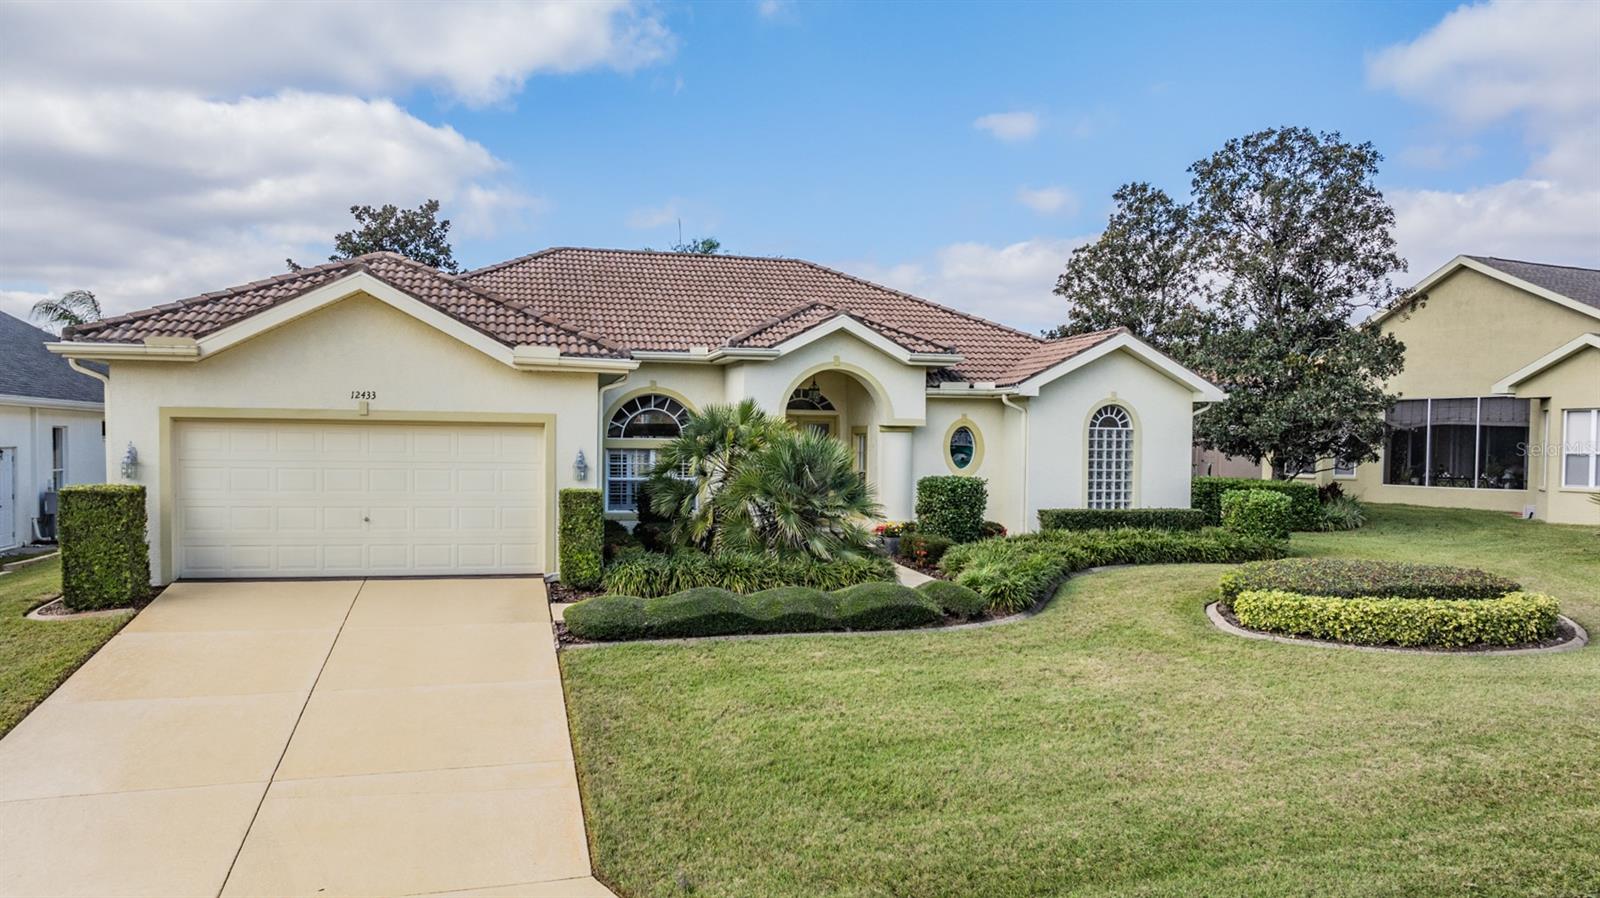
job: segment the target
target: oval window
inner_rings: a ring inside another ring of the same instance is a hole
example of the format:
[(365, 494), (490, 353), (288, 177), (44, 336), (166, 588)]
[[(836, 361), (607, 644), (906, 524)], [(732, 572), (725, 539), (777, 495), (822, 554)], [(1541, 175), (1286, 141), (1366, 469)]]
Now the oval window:
[(958, 469), (965, 469), (972, 463), (975, 453), (976, 440), (974, 433), (969, 427), (961, 426), (952, 432), (948, 448), (950, 460), (953, 466)]

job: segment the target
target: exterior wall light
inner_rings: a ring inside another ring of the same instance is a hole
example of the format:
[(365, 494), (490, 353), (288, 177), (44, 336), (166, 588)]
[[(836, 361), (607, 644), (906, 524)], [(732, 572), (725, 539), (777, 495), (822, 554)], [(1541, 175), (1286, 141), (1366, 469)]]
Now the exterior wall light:
[(131, 441), (122, 459), (120, 467), (121, 476), (126, 480), (133, 481), (137, 479), (139, 465), (137, 452)]
[(578, 451), (574, 466), (575, 479), (580, 482), (586, 481), (589, 467), (581, 447)]

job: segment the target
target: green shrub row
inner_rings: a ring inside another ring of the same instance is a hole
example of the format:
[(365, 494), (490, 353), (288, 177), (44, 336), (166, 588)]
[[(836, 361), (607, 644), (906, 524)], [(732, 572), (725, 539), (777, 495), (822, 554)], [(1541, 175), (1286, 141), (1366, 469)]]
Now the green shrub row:
[(908, 530), (901, 536), (897, 554), (903, 559), (916, 562), (920, 564), (936, 566), (947, 551), (955, 545), (954, 541), (942, 535), (926, 533), (914, 530)]
[(568, 488), (559, 491), (559, 571), (562, 582), (576, 589), (594, 589), (602, 583), (605, 521), (601, 493), (595, 489)]
[(933, 581), (915, 589), (890, 582), (867, 582), (832, 592), (794, 586), (769, 589), (748, 596), (712, 587), (700, 587), (652, 599), (626, 595), (608, 595), (582, 601), (567, 608), (562, 618), (571, 634), (585, 640), (606, 641), (652, 638), (677, 638), (765, 633), (900, 629), (927, 626), (952, 617), (971, 617), (982, 612), (982, 600), (968, 589), (942, 581)]
[(67, 486), (60, 491), (58, 537), (61, 549), (63, 602), (72, 612), (130, 606), (143, 601), (149, 595), (150, 573), (148, 543), (146, 539), (146, 491), (144, 486), (127, 484), (90, 484)]
[(1460, 600), (1425, 598), (1350, 598), (1301, 594), (1279, 590), (1242, 592), (1232, 600), (1232, 611), (1242, 626), (1257, 630), (1362, 645), (1424, 646), (1450, 648), (1483, 645), (1517, 645), (1536, 641), (1554, 634), (1559, 607), (1555, 600), (1545, 595), (1517, 592), (1490, 599)]
[(1202, 529), (1206, 522), (1205, 511), (1188, 508), (1072, 509), (1040, 509), (1037, 516), (1042, 530), (1100, 530), (1126, 528), (1189, 531)]
[(1276, 540), (1287, 540), (1291, 530), (1292, 501), (1289, 496), (1278, 492), (1262, 490), (1230, 490), (1222, 495), (1222, 524), (1225, 529), (1238, 533)]
[(957, 543), (972, 542), (982, 537), (985, 524), (987, 494), (985, 481), (979, 478), (950, 475), (923, 477), (918, 481), (915, 509), (917, 531), (924, 534), (944, 536)]
[(1098, 531), (1051, 531), (957, 546), (946, 553), (939, 567), (956, 582), (981, 594), (990, 613), (1015, 613), (1042, 601), (1067, 574), (1092, 567), (1119, 564), (1194, 563), (1232, 563), (1282, 557), (1287, 547), (1281, 542), (1212, 529), (1191, 532), (1125, 529)]
[(1522, 589), (1518, 582), (1480, 570), (1447, 566), (1351, 559), (1313, 558), (1294, 558), (1246, 564), (1223, 575), (1220, 584), (1224, 605), (1228, 604), (1242, 592), (1279, 590), (1304, 594), (1350, 598), (1365, 597), (1463, 600), (1496, 598)]
[(802, 586), (826, 590), (833, 590), (865, 582), (894, 580), (893, 564), (886, 558), (876, 555), (849, 558), (826, 562), (803, 559), (777, 559), (769, 556), (734, 552), (704, 553), (687, 550), (669, 554), (638, 553), (625, 556), (605, 570), (603, 579), (606, 592), (650, 598), (664, 596), (699, 587), (714, 587), (740, 593), (751, 593), (783, 586)]
[(1222, 495), (1231, 490), (1264, 490), (1288, 495), (1292, 502), (1291, 529), (1298, 531), (1313, 531), (1321, 529), (1324, 518), (1316, 485), (1307, 482), (1202, 476), (1191, 479), (1191, 507), (1204, 511), (1208, 525), (1222, 524)]

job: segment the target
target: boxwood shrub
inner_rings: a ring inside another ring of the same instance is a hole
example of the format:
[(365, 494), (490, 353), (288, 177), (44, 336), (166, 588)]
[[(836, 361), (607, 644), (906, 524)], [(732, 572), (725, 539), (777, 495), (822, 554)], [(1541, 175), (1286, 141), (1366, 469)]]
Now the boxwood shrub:
[(1200, 530), (1206, 523), (1205, 513), (1197, 508), (1072, 509), (1040, 509), (1038, 514), (1041, 530), (1101, 530), (1125, 528), (1171, 530)]
[(563, 618), (569, 632), (579, 638), (598, 642), (650, 638), (677, 638), (762, 633), (897, 629), (924, 626), (942, 621), (945, 615), (939, 604), (928, 594), (894, 583), (863, 583), (831, 594), (803, 587), (784, 587), (744, 596), (725, 590), (706, 587), (686, 590), (670, 596), (647, 599), (623, 595), (608, 595), (588, 599), (566, 608)]
[(1281, 591), (1348, 598), (1369, 597), (1459, 600), (1496, 598), (1521, 589), (1519, 582), (1480, 570), (1448, 566), (1352, 559), (1294, 558), (1245, 564), (1223, 575), (1220, 584), (1224, 606), (1243, 591)]
[(62, 559), (62, 586), (65, 606), (74, 611), (133, 606), (149, 595), (150, 573), (146, 525), (146, 488), (137, 484), (89, 484), (64, 487), (60, 492), (58, 533)]
[(780, 560), (763, 555), (729, 552), (711, 554), (690, 550), (684, 550), (670, 554), (642, 553), (624, 556), (606, 570), (603, 579), (607, 592), (650, 598), (669, 595), (697, 587), (717, 587), (739, 593), (751, 593), (783, 586), (804, 586), (827, 590), (834, 590), (859, 583), (894, 580), (893, 564), (885, 557), (874, 555), (823, 562), (793, 559)]
[(1207, 524), (1219, 526), (1222, 522), (1221, 497), (1230, 490), (1264, 490), (1288, 495), (1291, 500), (1291, 529), (1298, 531), (1313, 531), (1321, 528), (1323, 518), (1317, 488), (1314, 484), (1303, 482), (1202, 476), (1191, 479), (1191, 506), (1205, 512)]
[(999, 539), (955, 547), (946, 554), (939, 567), (956, 582), (981, 594), (992, 613), (1015, 613), (1044, 600), (1067, 574), (1090, 567), (1119, 564), (1192, 563), (1234, 563), (1282, 557), (1286, 548), (1283, 542), (1213, 529), (1191, 532), (1125, 529), (1097, 531), (1051, 531)]
[(562, 582), (577, 589), (594, 589), (602, 583), (605, 523), (600, 490), (569, 488), (559, 491), (559, 571)]
[(1242, 625), (1256, 630), (1363, 645), (1423, 646), (1453, 648), (1481, 645), (1517, 645), (1536, 641), (1554, 634), (1559, 607), (1556, 601), (1546, 595), (1515, 592), (1496, 598), (1452, 600), (1403, 598), (1351, 598), (1302, 594), (1278, 590), (1259, 591), (1247, 590), (1232, 599), (1232, 611)]
[(986, 603), (982, 596), (970, 588), (946, 580), (932, 579), (915, 588), (936, 603), (947, 615), (967, 619), (975, 618), (983, 614), (986, 609)]
[(987, 502), (986, 482), (979, 478), (950, 475), (922, 477), (917, 484), (917, 495), (915, 507), (916, 529), (919, 533), (944, 536), (957, 543), (965, 543), (977, 540), (982, 536)]
[(1286, 494), (1261, 490), (1230, 490), (1222, 496), (1222, 522), (1225, 529), (1239, 533), (1277, 540), (1288, 539), (1291, 528), (1291, 500)]

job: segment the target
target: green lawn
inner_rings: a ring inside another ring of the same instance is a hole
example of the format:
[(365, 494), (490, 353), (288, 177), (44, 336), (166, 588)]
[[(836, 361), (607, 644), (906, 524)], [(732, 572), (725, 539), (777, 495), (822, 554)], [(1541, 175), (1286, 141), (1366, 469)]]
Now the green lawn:
[(58, 558), (21, 568), (0, 578), (0, 736), (8, 731), (126, 623), (132, 612), (66, 621), (28, 621), (24, 615), (48, 596), (60, 593), (60, 566)]
[[(1559, 655), (1498, 657), (1398, 655), (1312, 648), (1240, 639), (1217, 632), (1203, 616), (1222, 566), (1124, 568), (1072, 578), (1048, 610), (1030, 621), (979, 630), (585, 649), (561, 654), (597, 870), (627, 898), (647, 896), (1360, 896), (1575, 896), (1600, 894), (1600, 647)], [(1373, 509), (1373, 523), (1358, 533), (1296, 535), (1295, 552), (1477, 564), (1558, 596), (1570, 617), (1600, 633), (1600, 537), (1593, 528), (1554, 527), (1491, 514), (1392, 507)]]

